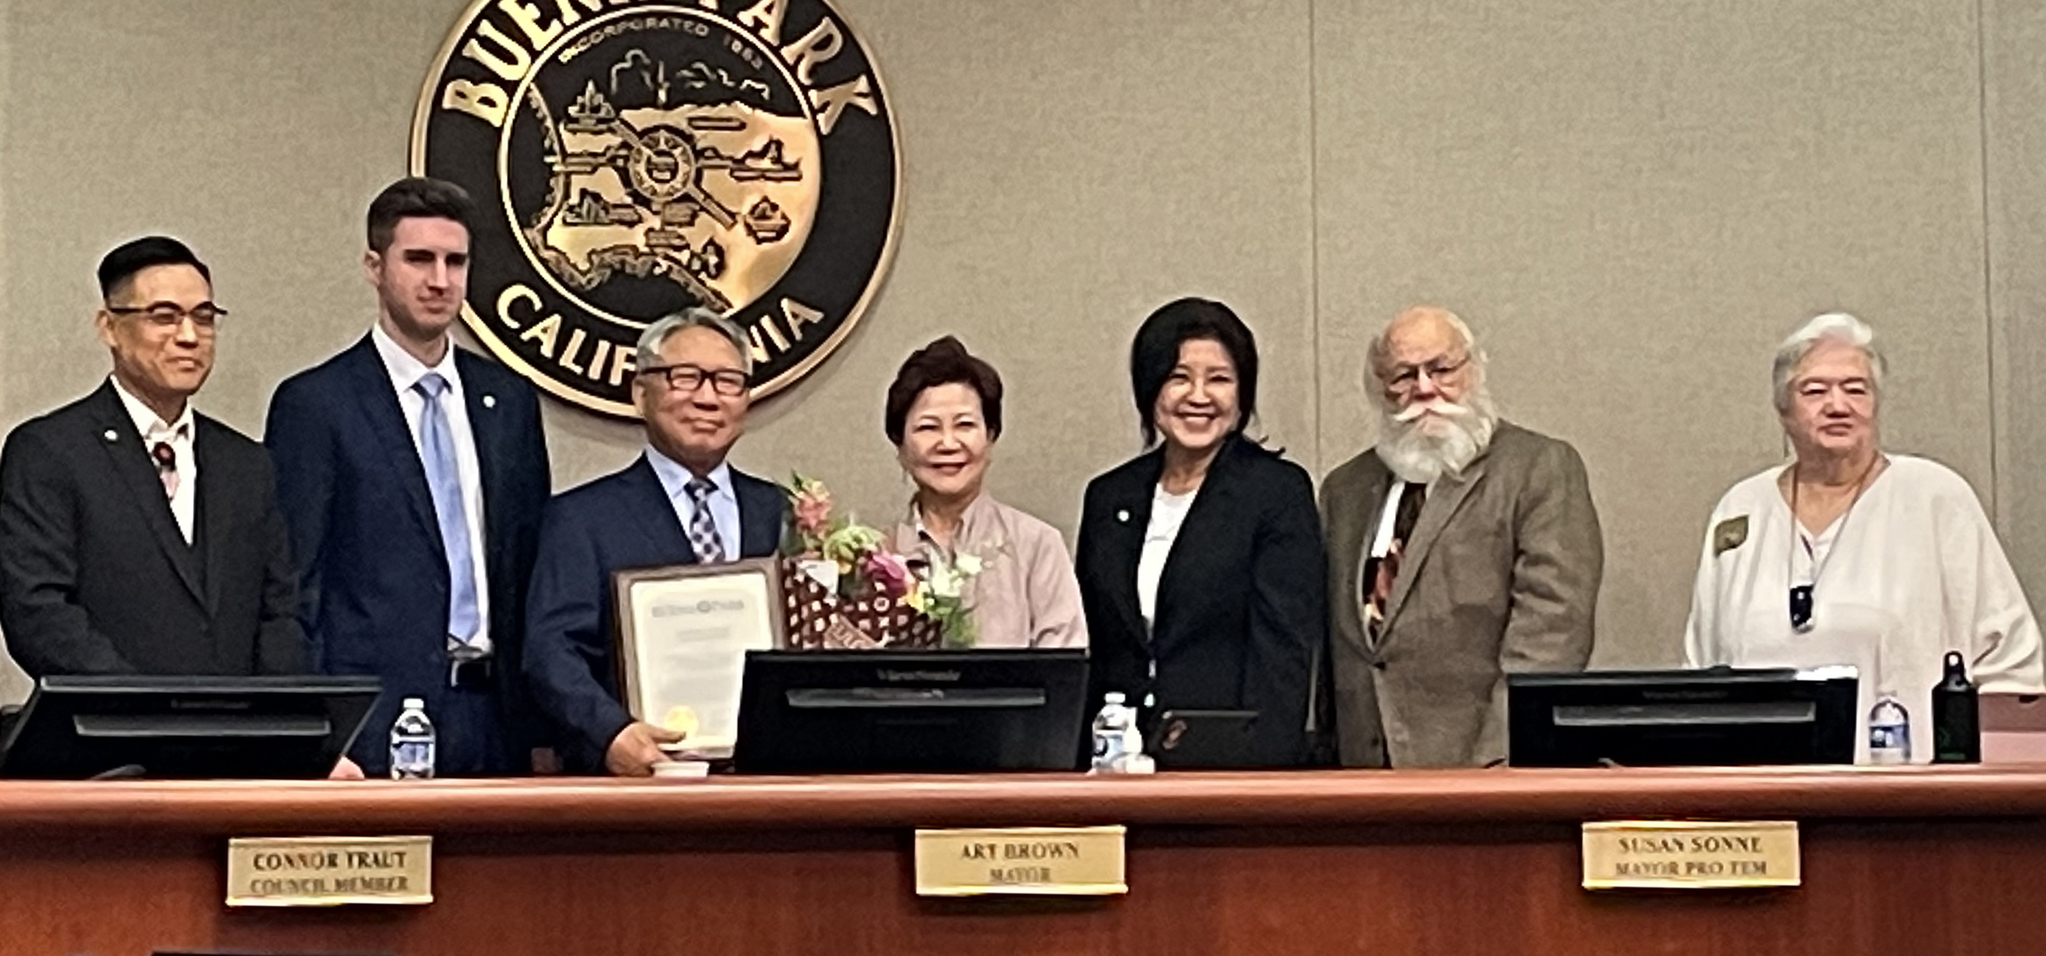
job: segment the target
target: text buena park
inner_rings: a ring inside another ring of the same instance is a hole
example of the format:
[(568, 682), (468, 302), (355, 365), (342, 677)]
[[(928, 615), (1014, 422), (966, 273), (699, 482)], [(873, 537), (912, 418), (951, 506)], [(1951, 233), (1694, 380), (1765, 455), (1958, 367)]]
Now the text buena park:
[[(490, 5), (510, 28), (488, 15), (477, 18), (472, 37), (459, 48), (461, 56), (515, 87), (534, 72), (537, 57), (588, 16), (635, 6), (690, 6), (722, 15), (721, 0), (670, 0), (665, 4), (642, 0), (551, 0), (552, 15), (539, 4), (521, 0), (500, 0)], [(752, 30), (787, 66), (813, 107), (819, 131), (828, 137), (847, 107), (857, 107), (873, 116), (880, 116), (872, 79), (867, 72), (826, 85), (818, 81), (817, 70), (837, 57), (847, 45), (844, 29), (827, 13), (803, 36), (784, 43), (784, 20), (791, 0), (756, 0), (732, 18), (741, 28)], [(511, 100), (505, 88), (491, 81), (451, 78), (441, 87), (440, 108), (470, 115), (501, 129), (508, 116)], [(708, 26), (681, 17), (673, 26), (708, 39)], [(752, 52), (733, 40), (733, 52), (743, 56)], [(563, 62), (579, 50), (571, 47), (560, 52)]]

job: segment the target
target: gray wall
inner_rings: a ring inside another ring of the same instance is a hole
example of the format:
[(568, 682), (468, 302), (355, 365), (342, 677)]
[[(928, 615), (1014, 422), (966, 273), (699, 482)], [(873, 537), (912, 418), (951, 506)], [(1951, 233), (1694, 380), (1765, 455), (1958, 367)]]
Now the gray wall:
[[(2033, 3), (1811, 0), (1357, 3), (1352, 0), (1053, 0), (1011, 4), (938, 0), (839, 0), (881, 63), (901, 129), (906, 180), (902, 242), (886, 290), (831, 363), (758, 411), (738, 464), (777, 477), (796, 467), (826, 477), (870, 520), (893, 515), (907, 492), (879, 429), (880, 395), (900, 358), (932, 336), (954, 330), (1003, 369), (1013, 393), (992, 490), (1070, 530), (1085, 478), (1136, 450), (1121, 368), (1129, 331), (1160, 301), (1191, 292), (1229, 300), (1258, 330), (1266, 359), (1265, 431), (1320, 474), (1371, 442), (1358, 367), (1366, 335), (1404, 303), (1439, 300), (1471, 319), (1492, 355), (1495, 390), (1508, 416), (1576, 442), (1588, 461), (1609, 544), (1598, 664), (1673, 662), (1703, 519), (1725, 486), (1782, 455), (1765, 385), (1769, 349), (1801, 317), (1829, 307), (1856, 310), (1886, 338), (1895, 371), (1883, 415), (1888, 446), (1946, 460), (1983, 492), (2033, 593), (2046, 581), (2046, 454), (2024, 440), (2046, 393), (2038, 331), (2046, 331), (2042, 84), (2037, 65), (2046, 19)], [(9, 0), (0, 39), (0, 428), (90, 390), (107, 365), (89, 330), (92, 264), (109, 245), (149, 229), (185, 236), (216, 266), (219, 299), (235, 310), (200, 408), (254, 434), (275, 381), (349, 344), (368, 327), (374, 304), (357, 267), (363, 204), (404, 166), (413, 99), (460, 0), (374, 0), (321, 4), (210, 0)], [(637, 453), (636, 429), (550, 404), (550, 441), (562, 486), (623, 466)]]
[(2046, 41), (2046, 6), (2010, 0), (1984, 0), (1983, 9), (1986, 181), (1990, 363), (1985, 373), (1991, 383), (1995, 498), (1994, 517), (2012, 560), (2036, 601), (2046, 586), (2046, 451), (2036, 439), (2046, 416), (2046, 171), (2040, 160), (2046, 153), (2046, 76), (2039, 53)]

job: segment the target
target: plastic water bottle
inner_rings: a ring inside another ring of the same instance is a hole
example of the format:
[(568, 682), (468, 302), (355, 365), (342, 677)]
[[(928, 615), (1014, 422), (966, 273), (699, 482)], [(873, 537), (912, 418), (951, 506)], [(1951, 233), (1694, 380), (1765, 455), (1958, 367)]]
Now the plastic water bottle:
[(392, 779), (431, 779), (434, 775), (436, 752), (436, 730), (426, 714), (423, 698), (405, 698), (403, 708), (390, 731), (390, 769)]
[(1892, 693), (1882, 692), (1868, 715), (1869, 752), (1870, 762), (1879, 765), (1897, 765), (1909, 763), (1911, 758), (1910, 725), (1908, 713)]
[(1134, 709), (1125, 703), (1125, 695), (1120, 692), (1107, 692), (1104, 698), (1104, 704), (1092, 724), (1092, 757), (1090, 773), (1120, 773), (1124, 771), (1126, 759), (1132, 752), (1141, 753), (1141, 738), (1136, 726), (1136, 715)]

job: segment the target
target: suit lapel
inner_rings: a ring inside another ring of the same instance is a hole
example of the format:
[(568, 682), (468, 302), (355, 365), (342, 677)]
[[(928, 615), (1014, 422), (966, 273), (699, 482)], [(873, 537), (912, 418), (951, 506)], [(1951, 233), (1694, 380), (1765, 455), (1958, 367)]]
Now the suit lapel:
[(227, 484), (232, 476), (224, 472), (212, 421), (195, 416), (194, 454), (199, 466), (195, 502), (195, 527), (199, 529), (197, 537), (204, 553), (204, 580), (209, 614), (218, 608), (223, 578), (221, 557), (232, 546), (230, 542), (233, 509), (230, 504), (239, 498)]
[[(1137, 589), (1137, 570), (1152, 510), (1153, 493), (1162, 470), (1162, 451), (1154, 451), (1146, 457), (1146, 465), (1132, 474), (1133, 480), (1115, 491), (1111, 503), (1109, 546), (1105, 550), (1106, 570), (1116, 585), (1113, 591), (1117, 608), (1131, 634), (1145, 635), (1148, 631), (1142, 615)], [(1160, 590), (1164, 589), (1165, 579), (1161, 573)]]
[[(1231, 514), (1236, 495), (1233, 480), (1235, 473), (1229, 466), (1236, 439), (1229, 439), (1232, 446), (1224, 449), (1218, 454), (1190, 503), (1180, 530), (1169, 548), (1160, 575), (1156, 605), (1160, 612), (1169, 607), (1184, 607), (1191, 604), (1176, 594), (1182, 587), (1188, 561), (1195, 560), (1199, 551), (1212, 548), (1213, 530)], [(1154, 638), (1159, 634), (1154, 622)]]
[(739, 557), (772, 555), (778, 550), (782, 537), (783, 509), (781, 492), (773, 484), (732, 469), (734, 494), (739, 506), (741, 539)]
[[(98, 391), (97, 423), (98, 443), (107, 456), (111, 467), (149, 528), (153, 537), (194, 599), (204, 606), (207, 600), (197, 574), (196, 557), (178, 527), (156, 467), (142, 447), (142, 438), (109, 382)], [(203, 493), (205, 468), (200, 470)], [(194, 455), (199, 454), (196, 434)]]
[(697, 564), (698, 558), (667, 493), (651, 464), (644, 454), (623, 473), (623, 478), (633, 497), (635, 510), (644, 508), (648, 519), (634, 523), (659, 555), (678, 552), (687, 556), (685, 563)]
[(1398, 575), (1387, 604), (1385, 633), (1389, 634), (1429, 555), (1450, 521), (1484, 476), (1490, 455), (1482, 455), (1458, 476), (1443, 476), (1433, 484), (1418, 516), (1412, 537), (1402, 555)]
[(354, 348), (353, 370), (362, 400), (359, 405), (385, 461), (389, 463), (405, 493), (409, 509), (429, 538), (436, 554), (444, 551), (422, 464), (388, 372), (369, 337), (365, 336)]
[[(497, 510), (496, 491), (504, 486), (507, 463), (504, 455), (499, 453), (504, 435), (501, 402), (498, 396), (483, 387), (483, 375), (478, 369), (479, 360), (468, 353), (451, 345), (463, 387), (464, 402), (477, 458), (483, 514), (479, 525), (484, 530), (486, 562), (500, 551), (488, 545), (498, 537), (494, 533)], [(486, 568), (490, 581), (501, 580), (495, 568)]]
[(1373, 640), (1368, 627), (1363, 626), (1362, 605), (1365, 589), (1364, 573), (1390, 487), (1391, 475), (1373, 454), (1371, 465), (1358, 476), (1362, 486), (1353, 490), (1354, 504), (1331, 502), (1331, 507), (1351, 517), (1337, 526), (1337, 535), (1327, 543), (1330, 560), (1343, 571), (1340, 590), (1330, 595), (1330, 600), (1345, 602), (1343, 620), (1355, 619), (1359, 626), (1340, 628), (1341, 636), (1367, 645)]

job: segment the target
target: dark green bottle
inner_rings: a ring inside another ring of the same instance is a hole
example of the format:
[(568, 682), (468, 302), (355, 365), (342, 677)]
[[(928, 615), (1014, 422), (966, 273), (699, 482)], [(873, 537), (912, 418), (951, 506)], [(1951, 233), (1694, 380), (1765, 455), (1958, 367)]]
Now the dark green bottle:
[(1967, 678), (1963, 656), (1959, 652), (1950, 651), (1944, 657), (1944, 677), (1932, 691), (1932, 706), (1934, 729), (1934, 763), (1980, 763), (1979, 713), (1977, 688)]

